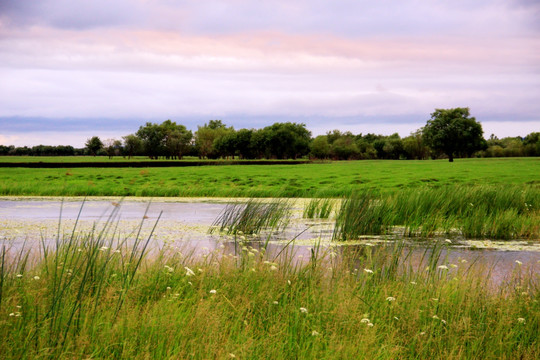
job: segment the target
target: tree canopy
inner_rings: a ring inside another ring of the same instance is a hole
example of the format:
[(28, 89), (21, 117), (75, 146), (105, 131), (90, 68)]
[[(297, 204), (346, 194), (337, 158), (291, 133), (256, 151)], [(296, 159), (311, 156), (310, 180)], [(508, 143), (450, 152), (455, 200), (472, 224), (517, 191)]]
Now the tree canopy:
[(431, 114), (431, 118), (423, 129), (423, 138), (426, 144), (433, 150), (441, 152), (447, 155), (450, 162), (452, 162), (455, 156), (464, 155), (470, 156), (476, 151), (486, 148), (486, 143), (483, 137), (483, 132), (481, 124), (477, 122), (474, 117), (470, 117), (469, 108), (454, 108), (452, 109), (437, 109)]
[(102, 149), (104, 145), (100, 138), (97, 136), (93, 136), (86, 141), (85, 146), (90, 154), (94, 156), (96, 156), (98, 152), (98, 151)]

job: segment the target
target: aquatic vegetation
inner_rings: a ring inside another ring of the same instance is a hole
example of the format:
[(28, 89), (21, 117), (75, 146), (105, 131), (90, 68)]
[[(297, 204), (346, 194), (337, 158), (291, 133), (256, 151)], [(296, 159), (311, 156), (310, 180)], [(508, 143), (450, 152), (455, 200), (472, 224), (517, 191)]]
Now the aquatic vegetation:
[(540, 189), (534, 186), (512, 187), (486, 186), (446, 186), (448, 187), (406, 189), (390, 194), (368, 191), (356, 193), (344, 199), (338, 212), (334, 234), (334, 239), (345, 240), (357, 238), (362, 235), (371, 234), (375, 235), (393, 233), (398, 235), (428, 237), (436, 235), (461, 235), (467, 238), (521, 239), (538, 239), (540, 235)]
[(277, 231), (283, 230), (288, 223), (290, 215), (291, 205), (289, 201), (285, 199), (276, 199), (269, 201), (255, 199), (251, 199), (246, 202), (238, 202), (230, 204), (226, 207), (214, 222), (210, 231), (217, 229), (228, 234), (233, 234), (242, 236), (244, 234), (257, 234), (266, 229), (271, 229)]
[(315, 198), (310, 200), (308, 204), (304, 207), (303, 214), (303, 218), (316, 219), (328, 219), (332, 213), (336, 204), (336, 199), (323, 199)]

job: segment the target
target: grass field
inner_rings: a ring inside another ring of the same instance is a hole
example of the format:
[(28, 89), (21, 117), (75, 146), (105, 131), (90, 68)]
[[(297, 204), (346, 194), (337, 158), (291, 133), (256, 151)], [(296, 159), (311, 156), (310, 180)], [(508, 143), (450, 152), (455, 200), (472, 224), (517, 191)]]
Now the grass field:
[[(58, 251), (41, 249), (39, 258), (33, 258), (24, 251), (0, 251), (0, 353), (3, 359), (39, 358), (46, 359), (98, 358), (149, 359), (228, 359), (232, 358), (270, 359), (537, 359), (540, 355), (540, 313), (538, 275), (530, 273), (517, 262), (507, 281), (494, 287), (484, 280), (490, 271), (462, 260), (449, 264), (441, 255), (445, 242), (427, 248), (423, 262), (413, 261), (399, 244), (394, 247), (370, 248), (338, 257), (326, 250), (315, 248), (310, 259), (299, 266), (292, 256), (283, 256), (278, 260), (248, 246), (229, 256), (231, 249), (218, 249), (198, 259), (186, 257), (172, 247), (150, 257), (119, 239), (103, 235), (108, 232), (97, 228), (94, 233), (75, 235), (60, 242)], [(145, 239), (138, 239), (139, 249), (144, 249)]]
[(496, 185), (513, 186), (532, 185), (536, 187), (540, 184), (540, 158), (505, 158), (501, 159), (459, 159), (452, 163), (443, 160), (431, 161), (394, 161), (390, 160), (319, 163), (296, 165), (274, 165), (270, 166), (254, 165), (211, 166), (180, 168), (104, 168), (44, 169), (0, 168), (0, 195), (69, 196), (134, 196), (157, 197), (164, 196), (249, 197), (339, 197), (360, 190), (379, 190), (385, 192), (394, 192), (399, 189), (429, 186), (434, 187), (450, 185)]

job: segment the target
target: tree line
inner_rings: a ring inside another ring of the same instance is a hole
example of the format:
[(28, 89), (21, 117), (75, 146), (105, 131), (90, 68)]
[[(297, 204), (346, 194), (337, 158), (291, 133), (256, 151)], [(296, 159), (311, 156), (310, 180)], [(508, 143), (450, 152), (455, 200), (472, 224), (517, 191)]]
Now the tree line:
[(62, 156), (81, 155), (123, 156), (129, 158), (136, 156), (147, 156), (151, 159), (181, 159), (186, 156), (194, 156), (203, 159), (295, 159), (302, 158), (344, 160), (375, 159), (411, 159), (448, 158), (451, 162), (454, 157), (474, 157), (540, 156), (540, 132), (533, 132), (524, 137), (508, 137), (500, 139), (493, 135), (488, 140), (484, 139), (481, 124), (471, 117), (468, 108), (456, 108), (452, 109), (436, 109), (424, 127), (403, 138), (396, 133), (388, 136), (369, 133), (364, 135), (334, 130), (313, 138), (306, 125), (290, 122), (278, 123), (259, 129), (235, 129), (219, 120), (211, 120), (198, 128), (194, 133), (182, 125), (170, 120), (166, 120), (160, 124), (148, 122), (133, 133), (118, 139), (107, 139), (103, 141), (97, 136), (88, 139), (84, 148), (77, 149), (70, 146), (48, 146), (42, 145), (31, 147), (0, 146), (0, 155)]

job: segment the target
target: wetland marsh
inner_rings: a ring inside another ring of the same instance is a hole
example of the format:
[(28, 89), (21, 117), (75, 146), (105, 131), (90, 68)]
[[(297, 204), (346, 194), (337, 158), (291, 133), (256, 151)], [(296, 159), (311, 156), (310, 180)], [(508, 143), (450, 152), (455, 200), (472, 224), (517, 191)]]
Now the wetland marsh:
[[(97, 177), (96, 169), (61, 170), (66, 179), (37, 183), (50, 169), (37, 170), (33, 182), (10, 183), (17, 169), (2, 174), (2, 192), (20, 195), (0, 198), (0, 337), (0, 352), (7, 358), (272, 358), (279, 359), (302, 358), (512, 358), (535, 359), (540, 355), (539, 331), (540, 317), (540, 264), (539, 217), (540, 192), (534, 172), (539, 159), (523, 162), (468, 162), (442, 172), (438, 162), (411, 163), (410, 174), (400, 178), (395, 175), (406, 173), (402, 163), (329, 164), (329, 168), (295, 165), (300, 190), (285, 198), (277, 198), (290, 183), (277, 167), (226, 167), (213, 173), (203, 169), (182, 170), (182, 181), (190, 183), (177, 193), (198, 194), (205, 192), (188, 190), (216, 183), (210, 194), (244, 194), (243, 198), (24, 197), (42, 192), (58, 195), (76, 194), (85, 190), (70, 179), (81, 170), (89, 177)], [(131, 172), (143, 180), (146, 195), (170, 193), (164, 176), (172, 169), (148, 169), (121, 169), (117, 177)], [(222, 179), (240, 169), (258, 185), (249, 193)], [(110, 194), (109, 169), (99, 169), (101, 194)], [(344, 186), (358, 170), (368, 182), (356, 183), (354, 188)], [(307, 174), (312, 182), (335, 181), (316, 191), (308, 190)], [(471, 169), (502, 163), (483, 174), (471, 174)], [(334, 197), (312, 197), (316, 194), (334, 194)]]

